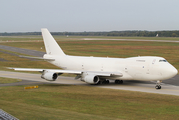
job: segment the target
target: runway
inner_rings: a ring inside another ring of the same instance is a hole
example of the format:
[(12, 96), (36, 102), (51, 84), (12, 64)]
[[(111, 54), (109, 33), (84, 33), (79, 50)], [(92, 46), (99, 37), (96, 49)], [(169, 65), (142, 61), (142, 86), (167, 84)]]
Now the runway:
[[(171, 95), (175, 95), (179, 96), (179, 84), (174, 85), (163, 83), (162, 85), (162, 89), (158, 90), (155, 89), (155, 83), (151, 82), (135, 81), (124, 81), (124, 83), (122, 84), (114, 84), (114, 82), (110, 82), (110, 84), (94, 85), (90, 85), (86, 83), (79, 80), (76, 80), (72, 77), (59, 76), (59, 78), (55, 81), (52, 82), (41, 79), (41, 74), (24, 73), (16, 72), (0, 71), (0, 77), (12, 78), (21, 79), (22, 81), (23, 82), (16, 83), (4, 84), (0, 84), (0, 87), (5, 86), (25, 85), (29, 85), (36, 84), (34, 85), (45, 84), (62, 84), (75, 85), (79, 85), (95, 87), (111, 89), (125, 90), (134, 91), (144, 92), (149, 93), (164, 94)], [(165, 81), (170, 81), (175, 80), (177, 81), (179, 76), (177, 74), (177, 76)]]
[(29, 55), (38, 57), (42, 57), (45, 53), (46, 52), (41, 52), (39, 51), (26, 49), (14, 47), (2, 45), (0, 45), (0, 49), (1, 49), (5, 50), (19, 53)]
[(142, 42), (140, 41), (145, 42), (166, 42), (175, 43), (179, 43), (179, 41), (175, 40), (149, 40), (135, 39), (118, 39), (108, 38), (110, 39), (104, 38), (84, 38), (84, 40), (108, 40), (121, 41), (138, 41)]

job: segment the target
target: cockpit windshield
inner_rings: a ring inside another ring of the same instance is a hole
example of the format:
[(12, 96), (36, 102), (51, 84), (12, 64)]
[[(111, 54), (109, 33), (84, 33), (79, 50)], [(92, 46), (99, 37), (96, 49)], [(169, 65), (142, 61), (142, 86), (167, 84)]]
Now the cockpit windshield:
[(167, 60), (159, 60), (159, 62), (167, 62)]

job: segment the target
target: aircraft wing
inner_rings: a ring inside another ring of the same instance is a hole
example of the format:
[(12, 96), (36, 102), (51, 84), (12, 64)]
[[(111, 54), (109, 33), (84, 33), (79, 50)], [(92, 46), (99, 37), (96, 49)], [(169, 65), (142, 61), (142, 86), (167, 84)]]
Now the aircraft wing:
[(56, 73), (66, 73), (77, 74), (81, 74), (81, 71), (65, 70), (57, 69), (43, 69), (29, 68), (7, 68), (9, 69), (13, 69), (17, 71), (35, 71), (39, 72), (48, 71)]
[(63, 73), (76, 74), (80, 75), (84, 73), (93, 74), (93, 75), (102, 76), (117, 76), (121, 77), (124, 75), (122, 73), (118, 72), (106, 72), (92, 71), (84, 71), (72, 70), (68, 70), (54, 69), (42, 69), (28, 68), (7, 68), (9, 69), (13, 69), (17, 71), (39, 71), (37, 72), (49, 71), (55, 73)]

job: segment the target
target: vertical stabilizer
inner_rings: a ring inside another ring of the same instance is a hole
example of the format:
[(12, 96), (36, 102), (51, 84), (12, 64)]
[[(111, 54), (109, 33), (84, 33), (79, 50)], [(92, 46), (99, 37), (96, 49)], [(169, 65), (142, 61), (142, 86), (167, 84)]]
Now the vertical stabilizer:
[(48, 30), (49, 29), (43, 28), (41, 30), (44, 42), (45, 46), (46, 52), (48, 55), (65, 55), (65, 54), (58, 44), (57, 43), (53, 37)]

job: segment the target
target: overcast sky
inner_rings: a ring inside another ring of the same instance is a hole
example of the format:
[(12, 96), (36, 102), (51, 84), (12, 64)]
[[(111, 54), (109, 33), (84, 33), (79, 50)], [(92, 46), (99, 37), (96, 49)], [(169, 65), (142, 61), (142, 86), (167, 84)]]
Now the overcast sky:
[(0, 0), (0, 32), (29, 32), (40, 31), (41, 28), (48, 28), (52, 32), (62, 32), (66, 31), (71, 32), (96, 31), (107, 31), (138, 30), (147, 30), (151, 31), (162, 30), (179, 30), (179, 0)]

